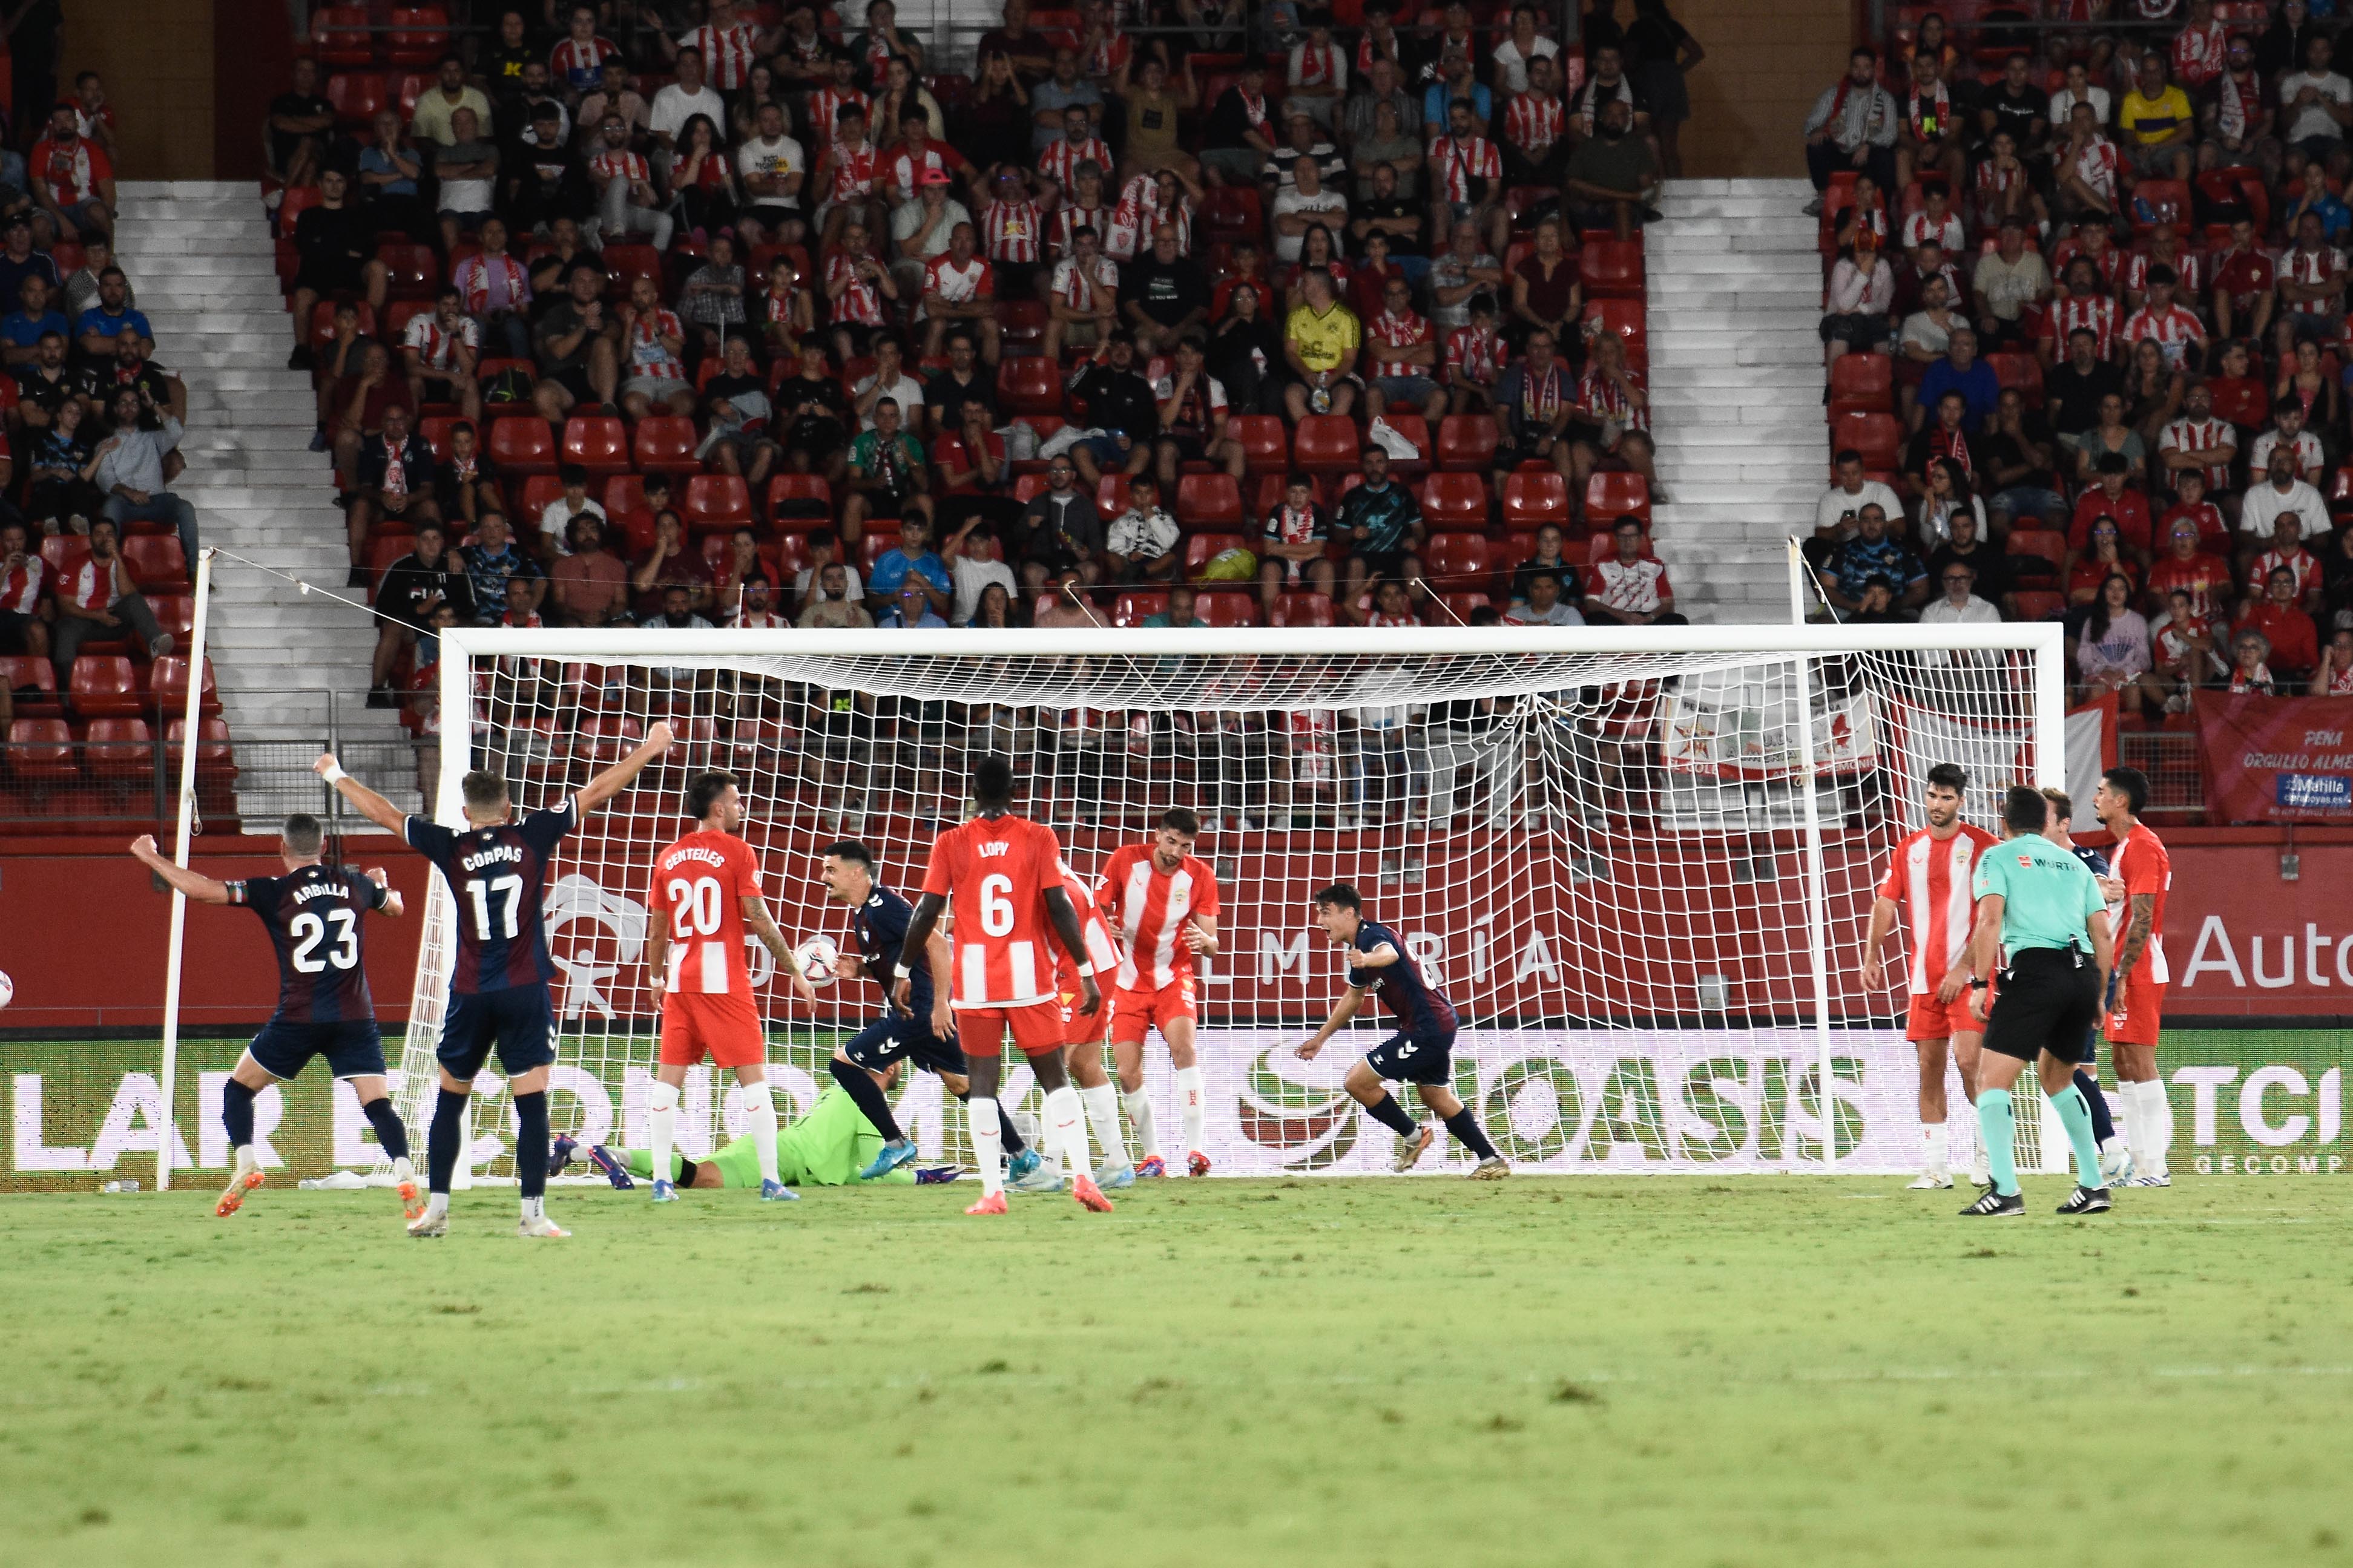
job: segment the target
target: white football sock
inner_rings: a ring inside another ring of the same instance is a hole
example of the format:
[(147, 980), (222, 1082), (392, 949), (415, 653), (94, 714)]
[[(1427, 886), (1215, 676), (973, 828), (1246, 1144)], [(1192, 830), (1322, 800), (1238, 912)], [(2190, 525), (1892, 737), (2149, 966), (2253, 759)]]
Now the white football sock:
[(770, 1087), (765, 1080), (742, 1087), (763, 1182), (778, 1182), (777, 1144), (777, 1119)]
[(1140, 1089), (1133, 1092), (1122, 1091), (1122, 1102), (1135, 1131), (1137, 1145), (1145, 1160), (1162, 1156), (1147, 1089)]
[(651, 1168), (655, 1181), (672, 1181), (671, 1155), (675, 1136), (680, 1092), (677, 1087), (657, 1079), (650, 1088), (649, 1098), (649, 1121)]
[(1002, 1130), (999, 1121), (998, 1101), (976, 1096), (966, 1101), (967, 1119), (984, 1198), (1002, 1192), (1005, 1180)]
[(434, 1192), (427, 1194), (427, 1218), (446, 1215), (448, 1208), (449, 1194)]
[(1102, 1149), (1105, 1159), (1114, 1164), (1130, 1163), (1121, 1116), (1118, 1091), (1110, 1082), (1099, 1085), (1078, 1089), (1095, 1142)]
[(1925, 1174), (1942, 1175), (1948, 1173), (1947, 1152), (1947, 1124), (1939, 1123), (1923, 1123), (1923, 1168)]
[(1068, 1083), (1044, 1096), (1041, 1131), (1050, 1152), (1065, 1164), (1072, 1180), (1091, 1175), (1086, 1119), (1079, 1092)]
[(521, 1218), (525, 1221), (536, 1220), (543, 1217), (544, 1210), (544, 1197), (532, 1197), (520, 1199)]
[(235, 1174), (241, 1177), (253, 1172), (259, 1168), (258, 1162), (253, 1144), (237, 1145), (235, 1151)]
[[(2133, 1083), (2119, 1079), (2115, 1091), (2107, 1096), (2112, 1121), (2116, 1130), (2115, 1142), (2128, 1152), (2134, 1151), (2133, 1133), (2136, 1095)], [(2137, 1152), (2134, 1156), (2137, 1168)]]
[(413, 1180), (415, 1173), (410, 1159), (406, 1156), (401, 1156), (393, 1161), (393, 1173), (396, 1182)]
[(1177, 1069), (1175, 1076), (1185, 1137), (1185, 1149), (1189, 1152), (1202, 1151), (1206, 1113), (1206, 1090), (1201, 1069), (1197, 1066)]
[(2153, 1079), (2128, 1085), (2128, 1091), (2136, 1101), (2131, 1121), (2134, 1158), (2138, 1174), (2157, 1175), (2167, 1174), (2171, 1132), (2169, 1106), (2162, 1079)]

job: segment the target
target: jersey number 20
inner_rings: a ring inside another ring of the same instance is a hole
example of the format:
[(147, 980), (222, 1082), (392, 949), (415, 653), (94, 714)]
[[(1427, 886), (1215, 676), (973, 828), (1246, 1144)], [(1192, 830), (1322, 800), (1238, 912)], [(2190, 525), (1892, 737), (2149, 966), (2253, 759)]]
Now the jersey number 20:
[[(665, 886), (670, 908), (673, 937), (713, 936), (721, 930), (723, 893), (717, 879), (706, 877), (691, 879), (676, 878)], [(708, 941), (694, 944), (699, 951), (699, 990), (717, 994), (731, 990), (726, 949), (722, 942)], [(683, 978), (685, 946), (681, 943), (674, 977)]]
[[(290, 961), (297, 973), (319, 973), (331, 966), (343, 971), (354, 968), (358, 960), (355, 914), (348, 909), (331, 910), (323, 921), (318, 913), (306, 911), (294, 917), (288, 929), (297, 942)], [(336, 928), (336, 941), (323, 958), (315, 955), (326, 938), (329, 922)]]

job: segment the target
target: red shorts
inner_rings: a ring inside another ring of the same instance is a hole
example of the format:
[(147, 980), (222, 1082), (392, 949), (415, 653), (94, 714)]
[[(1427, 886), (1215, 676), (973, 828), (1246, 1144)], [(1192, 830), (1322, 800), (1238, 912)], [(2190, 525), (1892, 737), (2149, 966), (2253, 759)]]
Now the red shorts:
[(1001, 1054), (1005, 1034), (1009, 1026), (1014, 1043), (1026, 1057), (1039, 1057), (1060, 1051), (1065, 1045), (1062, 1006), (1059, 999), (1016, 1007), (974, 1008), (958, 1009), (955, 1015), (959, 1043), (967, 1058), (992, 1058)]
[(2158, 1045), (2162, 1005), (2167, 984), (2148, 978), (2145, 964), (2126, 977), (2119, 988), (2116, 1005), (2105, 1019), (2105, 1036), (2111, 1045), (2127, 1044), (2153, 1048)]
[(1073, 1046), (1098, 1045), (1105, 1038), (1105, 1030), (1112, 1018), (1112, 1000), (1106, 994), (1093, 1015), (1080, 1012), (1081, 994), (1075, 988), (1060, 992), (1060, 1004), (1065, 1044)]
[(665, 997), (658, 1060), (664, 1066), (695, 1066), (708, 1057), (720, 1067), (732, 1068), (765, 1063), (765, 1037), (758, 1014), (750, 1000), (729, 994), (681, 994)]
[(1187, 973), (1155, 990), (1119, 988), (1109, 998), (1112, 1010), (1112, 1038), (1114, 1044), (1142, 1045), (1149, 1029), (1157, 1026), (1166, 1037), (1167, 1023), (1179, 1019), (1197, 1022), (1198, 1015), (1194, 978)]
[(1944, 1039), (1961, 1034), (1982, 1035), (1987, 1026), (1969, 1010), (1970, 989), (1966, 986), (1950, 1004), (1937, 1002), (1934, 990), (1911, 994), (1906, 1026), (1906, 1040), (1913, 1042)]

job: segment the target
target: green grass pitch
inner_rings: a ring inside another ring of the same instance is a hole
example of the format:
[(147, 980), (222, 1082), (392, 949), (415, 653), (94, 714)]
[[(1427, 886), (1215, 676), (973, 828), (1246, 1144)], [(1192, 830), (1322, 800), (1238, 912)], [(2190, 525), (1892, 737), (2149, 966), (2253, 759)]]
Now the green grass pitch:
[(392, 1195), (262, 1191), (231, 1221), (212, 1218), (210, 1192), (0, 1198), (0, 1563), (422, 1567), (802, 1563), (853, 1568), (1219, 1565), (2342, 1563), (2353, 1560), (2344, 1440), (2353, 1381), (2353, 1183), (2210, 1179), (2121, 1194), (2119, 1213), (2087, 1223), (2052, 1217), (2062, 1179), (2030, 1179), (2032, 1218), (1988, 1226), (1954, 1217), (1967, 1193), (1902, 1193), (1899, 1180), (1565, 1179), (1163, 1183), (1091, 1217), (1062, 1198), (1018, 1199), (1007, 1220), (965, 1218), (974, 1187), (814, 1192), (789, 1208), (711, 1192), (656, 1212), (638, 1194), (558, 1188), (567, 1244), (517, 1241), (512, 1188), (461, 1194), (447, 1241), (407, 1241)]

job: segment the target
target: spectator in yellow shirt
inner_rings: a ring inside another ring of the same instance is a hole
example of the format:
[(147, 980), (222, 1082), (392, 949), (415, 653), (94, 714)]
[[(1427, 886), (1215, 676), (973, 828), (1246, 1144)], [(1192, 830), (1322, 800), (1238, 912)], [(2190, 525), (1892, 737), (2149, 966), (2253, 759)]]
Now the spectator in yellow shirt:
[(2125, 134), (2124, 146), (2137, 174), (2144, 178), (2172, 179), (2186, 182), (2189, 179), (2198, 121), (2184, 89), (2168, 82), (2164, 55), (2153, 50), (2143, 55), (2135, 89), (2125, 96), (2118, 112), (2118, 126)]
[(1312, 413), (1350, 414), (1356, 402), (1359, 384), (1349, 369), (1356, 361), (1363, 339), (1359, 319), (1341, 302), (1329, 272), (1321, 267), (1308, 269), (1302, 281), (1303, 302), (1291, 311), (1285, 325), (1284, 355), (1295, 379), (1285, 389), (1285, 402), (1293, 425)]

